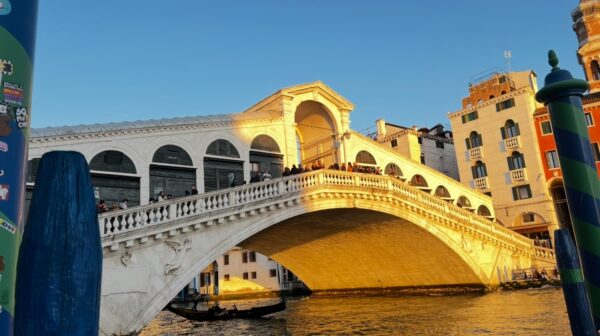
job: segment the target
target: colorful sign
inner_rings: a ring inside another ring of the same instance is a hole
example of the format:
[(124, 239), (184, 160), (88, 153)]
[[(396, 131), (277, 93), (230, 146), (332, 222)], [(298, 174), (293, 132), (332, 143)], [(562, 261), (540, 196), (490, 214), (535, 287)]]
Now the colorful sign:
[(14, 325), (16, 269), (19, 244), (21, 239), (25, 186), (25, 176), (30, 119), (34, 52), (38, 0), (0, 0), (0, 62), (0, 158), (0, 248), (0, 335), (13, 336)]
[(4, 102), (14, 104), (21, 106), (23, 99), (23, 89), (19, 84), (7, 82), (4, 82), (3, 85)]

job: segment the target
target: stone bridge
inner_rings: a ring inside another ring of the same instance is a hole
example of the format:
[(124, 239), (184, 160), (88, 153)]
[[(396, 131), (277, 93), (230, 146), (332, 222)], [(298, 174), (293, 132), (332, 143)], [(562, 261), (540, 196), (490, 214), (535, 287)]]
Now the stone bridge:
[(535, 247), (532, 241), (486, 218), (415, 187), (396, 177), (343, 172), (332, 170), (319, 170), (313, 172), (196, 195), (103, 214), (99, 218), (104, 254), (101, 315), (101, 335), (124, 334), (138, 331), (148, 324), (191, 279), (225, 252), (236, 246), (252, 249), (270, 257), (295, 273), (314, 291), (329, 290), (454, 286), (489, 286), (508, 280), (512, 270), (531, 267), (538, 262), (554, 262), (551, 250)]

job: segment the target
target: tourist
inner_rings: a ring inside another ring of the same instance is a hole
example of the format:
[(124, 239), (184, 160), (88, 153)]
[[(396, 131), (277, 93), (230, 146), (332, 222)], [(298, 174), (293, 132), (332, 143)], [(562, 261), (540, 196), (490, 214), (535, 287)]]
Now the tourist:
[(282, 177), (285, 177), (291, 175), (291, 170), (287, 167), (286, 166), (282, 174)]
[(117, 203), (116, 202), (112, 202), (112, 204), (110, 210), (110, 211), (114, 211), (119, 209), (119, 207)]
[(267, 181), (271, 180), (272, 176), (271, 175), (268, 171), (269, 170), (265, 170), (263, 173), (262, 178), (263, 181)]
[(311, 167), (309, 166), (307, 166), (304, 171), (304, 173), (310, 172), (311, 171)]
[(104, 213), (109, 211), (108, 207), (105, 201), (106, 200), (101, 199), (97, 205), (96, 210), (97, 208), (97, 213)]
[(299, 164), (298, 169), (298, 174), (304, 173), (304, 168), (302, 164)]
[(295, 166), (297, 165), (292, 165), (291, 171), (291, 175), (295, 175), (299, 173), (299, 171), (297, 167)]
[(158, 195), (157, 200), (159, 202), (165, 201), (166, 200), (166, 196), (164, 192), (165, 191), (160, 191)]
[(191, 192), (192, 195), (194, 195), (198, 194), (198, 190), (197, 190), (195, 185), (192, 185)]
[(347, 171), (347, 168), (345, 163), (342, 163), (341, 167), (340, 165), (340, 170), (343, 171)]
[(338, 164), (336, 163), (334, 163), (333, 168), (335, 170), (340, 170), (340, 168)]
[(347, 169), (348, 172), (353, 172), (353, 167), (351, 162), (348, 162)]
[(127, 209), (128, 207), (128, 199), (123, 199), (121, 203), (119, 203), (119, 209)]

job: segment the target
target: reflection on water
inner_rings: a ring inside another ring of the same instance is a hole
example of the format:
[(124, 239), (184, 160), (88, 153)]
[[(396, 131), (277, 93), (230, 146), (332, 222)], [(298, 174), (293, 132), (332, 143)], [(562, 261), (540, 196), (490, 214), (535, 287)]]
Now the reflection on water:
[(261, 319), (253, 320), (238, 320), (207, 322), (191, 322), (165, 311), (161, 312), (157, 318), (141, 332), (141, 336), (168, 335), (221, 335), (225, 336), (244, 335), (377, 335), (565, 335), (571, 335), (561, 288), (547, 288), (517, 291), (497, 292), (481, 295), (473, 295), (438, 297), (378, 297), (289, 299), (287, 310)]

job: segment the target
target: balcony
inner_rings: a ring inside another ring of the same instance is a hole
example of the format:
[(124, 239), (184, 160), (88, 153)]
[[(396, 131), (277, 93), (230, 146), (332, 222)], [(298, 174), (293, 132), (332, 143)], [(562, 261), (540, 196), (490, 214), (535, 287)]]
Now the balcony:
[(469, 150), (469, 156), (471, 160), (482, 159), (483, 157), (483, 149), (480, 145), (480, 147), (476, 147)]
[(513, 183), (522, 182), (527, 180), (527, 176), (526, 171), (524, 168), (522, 169), (511, 170), (510, 173), (511, 182)]
[(506, 150), (511, 149), (520, 148), (520, 136), (518, 136), (514, 137), (508, 138), (504, 140), (504, 145)]
[(488, 187), (488, 178), (486, 177), (482, 177), (473, 180), (474, 188), (479, 189), (487, 189)]

